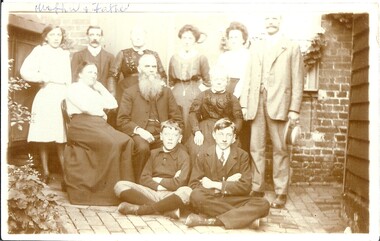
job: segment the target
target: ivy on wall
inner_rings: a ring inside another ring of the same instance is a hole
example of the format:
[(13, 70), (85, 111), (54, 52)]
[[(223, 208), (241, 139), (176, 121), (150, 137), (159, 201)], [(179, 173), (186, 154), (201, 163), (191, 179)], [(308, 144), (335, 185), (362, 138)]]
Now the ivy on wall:
[(304, 62), (306, 70), (308, 71), (318, 63), (322, 57), (324, 48), (325, 47), (327, 46), (327, 42), (323, 33), (317, 33), (313, 39), (311, 41), (309, 46), (306, 50), (306, 51), (302, 53), (304, 58)]

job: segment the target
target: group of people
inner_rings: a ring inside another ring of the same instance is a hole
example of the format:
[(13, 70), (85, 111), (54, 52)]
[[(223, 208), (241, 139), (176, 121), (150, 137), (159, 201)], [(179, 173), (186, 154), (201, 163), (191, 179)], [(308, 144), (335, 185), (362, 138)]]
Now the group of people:
[[(194, 213), (188, 216), (185, 223), (190, 227), (200, 225), (217, 225), (229, 228), (258, 227), (260, 218), (266, 216), (271, 208), (283, 208), (286, 203), (290, 169), (286, 143), (282, 138), (287, 120), (298, 121), (302, 98), (303, 78), (303, 61), (298, 45), (284, 37), (280, 32), (281, 16), (266, 16), (265, 23), (267, 35), (265, 39), (248, 44), (248, 31), (243, 24), (233, 21), (225, 31), (229, 50), (222, 53), (215, 67), (210, 69), (207, 57), (196, 50), (196, 45), (206, 39), (207, 35), (194, 26), (187, 24), (177, 32), (183, 47), (171, 57), (167, 75), (157, 52), (145, 48), (145, 30), (135, 27), (131, 32), (132, 48), (121, 50), (115, 57), (101, 47), (102, 29), (97, 26), (91, 26), (86, 30), (89, 42), (87, 48), (73, 54), (71, 62), (69, 52), (60, 47), (64, 39), (64, 30), (59, 27), (48, 26), (42, 33), (43, 43), (35, 48), (25, 60), (20, 71), (23, 78), (28, 81), (42, 83), (33, 103), (28, 141), (38, 143), (43, 170), (43, 181), (49, 182), (48, 154), (47, 143), (55, 142), (64, 177), (64, 187), (71, 203), (89, 205), (118, 205), (119, 212), (128, 215), (164, 214), (179, 219), (179, 210), (190, 204)], [(273, 147), (273, 175), (276, 197), (270, 204), (265, 198), (265, 152), (267, 131), (271, 139)], [(66, 131), (61, 106), (65, 102), (70, 121)]]

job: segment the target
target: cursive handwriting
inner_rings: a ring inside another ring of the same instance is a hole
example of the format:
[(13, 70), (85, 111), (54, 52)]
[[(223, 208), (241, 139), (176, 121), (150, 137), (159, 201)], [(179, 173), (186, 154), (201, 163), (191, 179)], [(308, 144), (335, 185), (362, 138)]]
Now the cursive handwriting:
[(122, 13), (127, 12), (129, 7), (129, 3), (92, 3), (88, 4), (80, 3), (62, 3), (58, 2), (56, 3), (39, 3), (35, 5), (35, 12), (47, 12), (59, 14), (60, 13)]
[(123, 5), (125, 4), (108, 3), (110, 4), (92, 3), (92, 11), (90, 12), (97, 13), (120, 13), (127, 12), (128, 8), (129, 8), (129, 4)]
[(70, 4), (68, 5), (64, 3), (47, 4), (43, 3), (39, 3), (35, 5), (35, 12), (50, 12), (58, 14), (59, 13), (78, 12), (80, 8), (80, 4), (74, 4), (76, 5)]

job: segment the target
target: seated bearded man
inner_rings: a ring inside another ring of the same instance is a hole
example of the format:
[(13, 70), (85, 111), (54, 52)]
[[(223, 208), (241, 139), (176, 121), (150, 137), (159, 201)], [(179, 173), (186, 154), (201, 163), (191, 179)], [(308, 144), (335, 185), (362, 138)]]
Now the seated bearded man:
[(124, 91), (120, 103), (117, 119), (117, 126), (119, 130), (131, 136), (134, 142), (133, 164), (135, 182), (138, 183), (143, 169), (150, 156), (150, 150), (158, 148), (162, 146), (162, 142), (159, 137), (162, 122), (171, 119), (183, 126), (183, 122), (181, 112), (175, 100), (170, 88), (165, 86), (165, 81), (160, 76), (157, 71), (157, 62), (155, 56), (151, 54), (145, 54), (140, 58), (138, 67), (139, 73), (139, 82)]

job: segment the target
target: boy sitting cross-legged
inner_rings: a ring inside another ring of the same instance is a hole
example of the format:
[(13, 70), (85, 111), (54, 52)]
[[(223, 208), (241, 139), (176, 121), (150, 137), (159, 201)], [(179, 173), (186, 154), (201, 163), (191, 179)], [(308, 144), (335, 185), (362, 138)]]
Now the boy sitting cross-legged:
[(193, 190), (190, 197), (190, 201), (194, 210), (201, 215), (195, 214), (190, 214), (187, 218), (185, 223), (188, 227), (199, 226), (223, 226), (227, 229), (233, 229), (249, 227), (256, 229), (259, 227), (259, 222), (260, 218), (267, 216), (269, 211), (269, 203), (265, 198), (259, 197), (251, 197), (250, 194), (252, 183), (252, 173), (248, 153), (247, 153), (233, 144), (236, 137), (236, 128), (234, 123), (226, 118), (222, 118), (215, 123), (212, 135), (216, 143), (200, 153), (193, 167), (189, 185)]
[(179, 209), (184, 205), (189, 203), (189, 198), (191, 191), (191, 187), (186, 187), (190, 173), (190, 159), (185, 149), (177, 144), (181, 142), (182, 134), (182, 130), (177, 122), (171, 120), (161, 123), (161, 128), (160, 137), (163, 143), (163, 147), (153, 150), (150, 157), (143, 170), (139, 184), (128, 181), (119, 181), (114, 188), (116, 194), (123, 202), (119, 205), (118, 210), (121, 214), (146, 215), (159, 213), (165, 214), (173, 218), (179, 219)]

